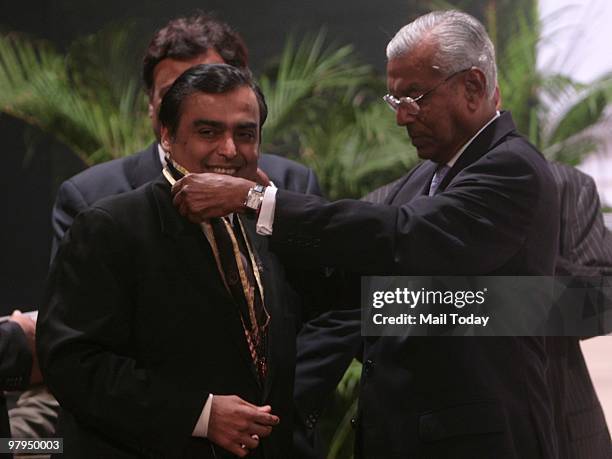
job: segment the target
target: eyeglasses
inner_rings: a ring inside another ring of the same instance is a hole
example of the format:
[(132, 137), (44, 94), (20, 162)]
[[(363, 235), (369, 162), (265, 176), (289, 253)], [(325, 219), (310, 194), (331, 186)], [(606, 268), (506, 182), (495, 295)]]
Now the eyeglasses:
[(408, 115), (418, 115), (420, 108), (418, 102), (428, 95), (434, 92), (435, 90), (455, 76), (459, 74), (472, 69), (474, 67), (470, 67), (459, 71), (458, 71), (450, 75), (433, 87), (424, 93), (414, 98), (407, 96), (397, 98), (391, 94), (387, 94), (382, 98), (394, 112), (398, 112), (400, 109), (404, 109)]

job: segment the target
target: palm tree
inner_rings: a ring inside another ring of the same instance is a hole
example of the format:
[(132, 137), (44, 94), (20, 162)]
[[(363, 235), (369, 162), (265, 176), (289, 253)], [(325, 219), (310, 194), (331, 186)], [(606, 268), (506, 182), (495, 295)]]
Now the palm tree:
[(10, 115), (51, 134), (66, 145), (88, 165), (118, 157), (137, 150), (150, 141), (153, 136), (146, 115), (146, 101), (139, 89), (138, 80), (128, 75), (120, 63), (126, 60), (118, 58), (128, 43), (128, 29), (108, 28), (96, 35), (76, 41), (65, 55), (58, 52), (48, 43), (30, 39), (18, 34), (0, 35), (0, 110)]

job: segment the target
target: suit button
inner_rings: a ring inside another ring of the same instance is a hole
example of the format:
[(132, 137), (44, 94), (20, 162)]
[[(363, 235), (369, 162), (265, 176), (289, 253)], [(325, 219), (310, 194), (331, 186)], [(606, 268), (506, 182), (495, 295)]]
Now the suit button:
[(357, 427), (357, 420), (354, 416), (353, 418), (351, 418), (350, 422), (352, 429), (356, 429)]
[(368, 359), (364, 364), (364, 372), (366, 376), (370, 376), (372, 372), (375, 365), (375, 364), (372, 360)]
[(313, 429), (315, 426), (317, 421), (317, 417), (313, 414), (311, 414), (307, 416), (305, 422), (307, 428), (309, 429)]

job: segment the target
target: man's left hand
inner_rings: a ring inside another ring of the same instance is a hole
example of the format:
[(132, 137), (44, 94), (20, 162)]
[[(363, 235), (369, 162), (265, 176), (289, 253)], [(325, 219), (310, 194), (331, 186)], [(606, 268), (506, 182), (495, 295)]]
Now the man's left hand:
[(206, 219), (224, 216), (234, 212), (244, 212), (244, 203), (250, 188), (255, 186), (255, 182), (242, 178), (226, 175), (210, 173), (202, 173), (200, 174), (190, 174), (177, 181), (172, 188), (173, 202), (183, 216), (195, 223), (199, 223)]

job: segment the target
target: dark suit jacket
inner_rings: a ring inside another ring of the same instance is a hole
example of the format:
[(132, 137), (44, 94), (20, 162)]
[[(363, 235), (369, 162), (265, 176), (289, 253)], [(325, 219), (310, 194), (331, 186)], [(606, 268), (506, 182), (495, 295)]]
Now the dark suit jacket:
[[(560, 459), (612, 459), (612, 449), (610, 436), (602, 409), (589, 375), (578, 339), (573, 337), (548, 337), (547, 345), (551, 358), (548, 372), (551, 386), (558, 388), (554, 393), (555, 421), (559, 435)], [(557, 274), (564, 276), (608, 276), (612, 274), (612, 236), (605, 226), (603, 221), (598, 193), (592, 178), (572, 167), (557, 163), (550, 163), (550, 168), (558, 188), (561, 205), (561, 225), (556, 270)]]
[(235, 394), (257, 405), (270, 404), (282, 420), (269, 438), (262, 441), (264, 458), (286, 459), (291, 446), (292, 393), (295, 347), (294, 318), (284, 305), (283, 269), (267, 250), (265, 238), (254, 236), (254, 221), (247, 221), (254, 245), (262, 261), (266, 304), (272, 318), (269, 336), (269, 375), (264, 386), (260, 387), (253, 367), (236, 306), (223, 285), (211, 250), (201, 229), (180, 216), (172, 204), (169, 185), (162, 176), (157, 180), (136, 190), (102, 200), (76, 218), (52, 265), (45, 302), (39, 313), (37, 335), (41, 367), (48, 386), (66, 412), (60, 428), (65, 441), (63, 457), (197, 457), (202, 458), (227, 457), (221, 449), (191, 435), (208, 394)]
[(6, 402), (3, 391), (8, 390), (8, 391), (22, 389), (28, 385), (32, 366), (32, 353), (29, 347), (26, 336), (20, 326), (16, 322), (8, 321), (0, 325), (0, 437), (6, 438), (11, 436), (6, 407)]
[[(278, 191), (273, 240), (276, 250), (285, 255), (299, 256), (302, 263), (321, 263), (367, 274), (528, 275), (551, 275), (553, 271), (558, 233), (558, 204), (553, 181), (544, 158), (516, 132), (509, 114), (505, 113), (475, 139), (442, 181), (437, 195), (432, 198), (426, 196), (436, 165), (428, 161), (414, 168), (389, 194), (386, 206), (353, 201), (330, 203)], [(367, 459), (389, 458), (557, 457), (557, 446), (553, 425), (551, 396), (546, 377), (548, 358), (544, 340), (539, 338), (410, 338), (389, 337), (365, 340), (358, 426), (358, 454)]]
[[(360, 310), (348, 311), (331, 311), (308, 323), (298, 334), (295, 391), (296, 407), (300, 417), (294, 433), (294, 443), (297, 449), (296, 455), (301, 458), (323, 458), (325, 454), (317, 448), (315, 424), (325, 406), (326, 394), (331, 394), (347, 367), (351, 357), (356, 356), (361, 359)], [(556, 428), (559, 436), (559, 458), (608, 459), (612, 457), (610, 438), (601, 407), (588, 373), (578, 339), (570, 337), (549, 337), (546, 342), (549, 358), (548, 378), (550, 386), (556, 388), (553, 395)], [(560, 199), (560, 230), (555, 272), (559, 275), (598, 276), (612, 273), (612, 235), (604, 226), (598, 194), (592, 178), (576, 169), (553, 161), (549, 166), (555, 181)], [(361, 199), (368, 202), (385, 204), (400, 182), (394, 182), (378, 189)]]
[[(159, 174), (162, 168), (159, 156), (157, 143), (153, 143), (146, 149), (140, 152), (91, 167), (67, 180), (60, 186), (52, 214), (53, 237), (51, 259), (53, 259), (61, 240), (77, 214), (102, 198), (132, 190), (156, 178)], [(321, 191), (316, 177), (313, 171), (293, 161), (275, 155), (261, 154), (259, 161), (259, 167), (267, 174), (277, 187), (302, 193), (321, 195)]]

